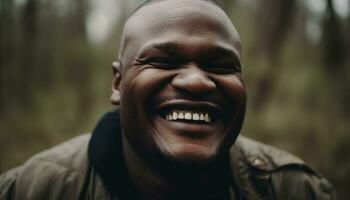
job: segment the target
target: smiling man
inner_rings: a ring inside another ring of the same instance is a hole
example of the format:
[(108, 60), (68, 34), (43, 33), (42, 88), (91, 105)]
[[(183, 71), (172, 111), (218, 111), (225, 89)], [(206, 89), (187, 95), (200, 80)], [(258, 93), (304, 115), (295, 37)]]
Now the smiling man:
[(336, 199), (335, 191), (327, 181), (297, 158), (287, 153), (238, 135), (242, 125), (245, 112), (246, 94), (241, 72), (241, 46), (238, 33), (223, 10), (212, 0), (153, 0), (145, 3), (134, 12), (126, 22), (123, 31), (118, 61), (113, 63), (114, 74), (111, 101), (118, 108), (114, 111), (106, 114), (97, 125), (92, 135), (83, 135), (35, 156), (22, 166), (8, 172), (0, 177), (0, 199), (145, 199), (160, 200), (183, 199), (299, 199)]

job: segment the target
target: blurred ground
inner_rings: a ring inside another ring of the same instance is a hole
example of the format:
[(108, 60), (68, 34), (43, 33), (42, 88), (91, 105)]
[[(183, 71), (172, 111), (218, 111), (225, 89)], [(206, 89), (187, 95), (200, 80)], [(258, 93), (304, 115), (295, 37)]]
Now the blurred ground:
[[(350, 83), (350, 59), (349, 55), (350, 43), (350, 29), (349, 0), (284, 0), (249, 1), (239, 0), (220, 0), (223, 6), (240, 32), (244, 50), (243, 69), (248, 91), (249, 99), (247, 115), (242, 133), (249, 136), (297, 154), (327, 178), (335, 185), (343, 199), (350, 195), (346, 187), (350, 185), (350, 147), (349, 143), (350, 117), (350, 93), (348, 87)], [(0, 173), (23, 162), (33, 154), (78, 134), (91, 131), (98, 118), (106, 111), (112, 108), (109, 103), (110, 86), (112, 78), (111, 63), (116, 56), (121, 26), (128, 14), (141, 0), (125, 1), (103, 0), (50, 1), (46, 0), (0, 0)]]

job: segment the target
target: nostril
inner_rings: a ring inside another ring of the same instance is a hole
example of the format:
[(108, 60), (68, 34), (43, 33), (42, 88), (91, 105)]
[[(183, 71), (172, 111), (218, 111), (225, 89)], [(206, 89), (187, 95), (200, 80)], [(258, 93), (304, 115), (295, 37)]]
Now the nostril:
[(207, 93), (212, 91), (215, 90), (216, 86), (215, 82), (209, 78), (207, 75), (200, 72), (196, 71), (195, 72), (178, 74), (172, 81), (172, 86), (177, 89), (186, 91), (192, 93)]

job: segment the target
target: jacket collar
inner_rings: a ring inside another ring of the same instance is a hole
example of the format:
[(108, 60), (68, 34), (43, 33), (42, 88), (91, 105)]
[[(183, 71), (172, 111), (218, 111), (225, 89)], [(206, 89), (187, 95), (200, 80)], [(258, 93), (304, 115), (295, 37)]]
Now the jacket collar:
[(88, 151), (88, 156), (93, 167), (94, 167), (101, 178), (107, 190), (114, 196), (122, 197), (120, 199), (129, 199), (125, 196), (130, 196), (132, 188), (128, 178), (126, 168), (123, 161), (122, 143), (120, 121), (119, 112), (116, 108), (116, 110), (106, 113), (100, 120), (96, 126), (92, 133), (92, 137), (89, 144)]

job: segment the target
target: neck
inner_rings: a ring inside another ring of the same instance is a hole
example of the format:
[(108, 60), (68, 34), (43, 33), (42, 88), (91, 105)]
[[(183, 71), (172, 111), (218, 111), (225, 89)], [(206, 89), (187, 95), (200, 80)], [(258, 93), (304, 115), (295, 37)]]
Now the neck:
[(165, 200), (178, 199), (227, 199), (229, 184), (228, 165), (224, 159), (208, 164), (182, 164), (174, 162), (167, 164), (162, 163), (161, 166), (152, 162), (152, 164), (147, 163), (123, 137), (123, 151), (127, 169), (131, 183), (141, 199)]

